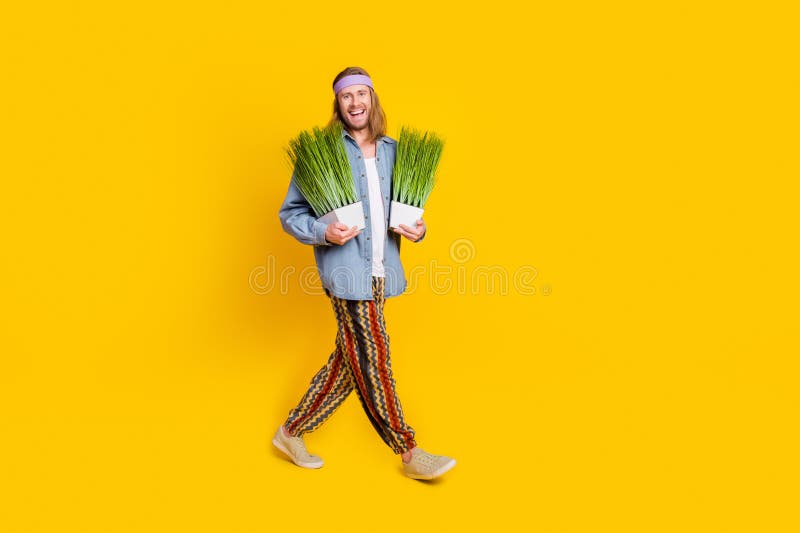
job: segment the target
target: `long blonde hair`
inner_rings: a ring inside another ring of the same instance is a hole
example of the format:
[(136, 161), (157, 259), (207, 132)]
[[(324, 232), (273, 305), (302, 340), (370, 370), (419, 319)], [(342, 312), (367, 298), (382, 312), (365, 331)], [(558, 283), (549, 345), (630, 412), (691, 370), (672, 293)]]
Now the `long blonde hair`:
[[(370, 141), (375, 141), (386, 134), (386, 116), (380, 104), (378, 96), (374, 90), (370, 87), (371, 101), (371, 111), (369, 121)], [(357, 67), (348, 67), (339, 73), (333, 80), (333, 86), (342, 78), (349, 75), (369, 75), (363, 68)], [(329, 123), (331, 125), (339, 123), (346, 129), (346, 124), (341, 115), (342, 112), (339, 106), (338, 99), (335, 95), (333, 105), (333, 115)]]

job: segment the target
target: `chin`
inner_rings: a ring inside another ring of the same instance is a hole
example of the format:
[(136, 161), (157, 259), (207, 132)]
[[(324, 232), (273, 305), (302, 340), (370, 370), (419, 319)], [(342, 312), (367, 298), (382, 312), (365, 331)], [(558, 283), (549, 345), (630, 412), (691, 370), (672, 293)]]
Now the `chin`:
[(369, 124), (368, 122), (360, 125), (353, 125), (355, 124), (348, 123), (348, 128), (353, 131), (360, 131), (369, 129)]

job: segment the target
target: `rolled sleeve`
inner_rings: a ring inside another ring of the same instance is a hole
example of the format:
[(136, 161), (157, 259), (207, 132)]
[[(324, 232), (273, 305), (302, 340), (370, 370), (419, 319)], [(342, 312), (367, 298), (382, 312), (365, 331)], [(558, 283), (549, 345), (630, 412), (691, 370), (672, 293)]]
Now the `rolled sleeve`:
[(294, 176), (292, 176), (285, 199), (278, 213), (283, 229), (303, 244), (316, 245), (328, 245), (325, 236), (326, 224), (317, 220), (310, 205), (302, 195), (294, 182)]
[(315, 220), (314, 225), (317, 237), (316, 242), (313, 244), (319, 245), (323, 245), (327, 246), (332, 245), (326, 239), (325, 235), (328, 224)]

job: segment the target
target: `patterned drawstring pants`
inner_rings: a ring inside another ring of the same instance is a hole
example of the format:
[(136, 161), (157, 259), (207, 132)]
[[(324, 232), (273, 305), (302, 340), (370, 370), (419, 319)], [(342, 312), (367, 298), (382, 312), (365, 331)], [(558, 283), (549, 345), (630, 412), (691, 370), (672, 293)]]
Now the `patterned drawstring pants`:
[(330, 295), (338, 324), (336, 348), (326, 363), (313, 378), (309, 388), (297, 406), (291, 410), (284, 426), (291, 434), (298, 436), (315, 430), (328, 419), (354, 389), (371, 423), (381, 437), (395, 453), (400, 454), (415, 447), (414, 430), (406, 424), (395, 390), (395, 382), (392, 375), (389, 347), (389, 338), (386, 332), (383, 310), (384, 306), (384, 277), (372, 277), (373, 300), (346, 300)]

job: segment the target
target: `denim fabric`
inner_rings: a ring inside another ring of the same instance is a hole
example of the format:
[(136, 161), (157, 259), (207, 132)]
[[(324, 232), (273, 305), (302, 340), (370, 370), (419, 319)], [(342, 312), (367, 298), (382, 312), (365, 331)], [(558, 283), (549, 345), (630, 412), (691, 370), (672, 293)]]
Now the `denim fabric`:
[[(290, 183), (286, 197), (279, 211), (279, 216), (283, 229), (302, 243), (313, 245), (316, 264), (323, 287), (338, 298), (353, 300), (373, 300), (371, 229), (369, 221), (370, 207), (365, 165), (362, 152), (354, 138), (344, 131), (343, 137), (358, 196), (363, 205), (367, 224), (357, 237), (340, 246), (327, 243), (325, 236), (326, 223), (318, 222), (311, 207), (294, 184), (294, 174)], [(391, 189), (396, 150), (396, 141), (384, 135), (376, 143), (376, 163), (379, 173), (387, 232), (384, 249), (385, 283), (385, 297), (392, 297), (401, 294), (406, 288), (406, 280), (400, 258), (400, 235), (388, 229)]]

